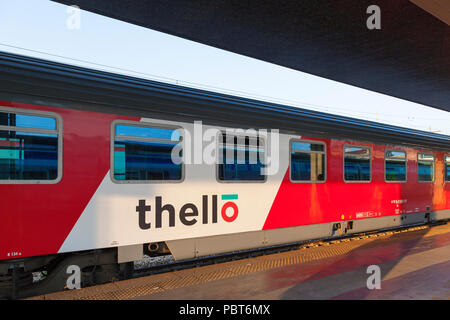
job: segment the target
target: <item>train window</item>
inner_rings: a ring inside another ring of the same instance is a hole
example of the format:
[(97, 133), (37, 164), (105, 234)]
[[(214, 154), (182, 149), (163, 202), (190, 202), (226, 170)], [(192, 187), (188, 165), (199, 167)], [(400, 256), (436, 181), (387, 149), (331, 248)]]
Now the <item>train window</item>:
[(61, 156), (59, 152), (62, 149), (60, 135), (60, 128), (56, 116), (50, 116), (50, 114), (25, 110), (24, 111), (11, 108), (0, 108), (0, 183), (55, 183), (59, 181), (61, 176)]
[(450, 156), (445, 156), (445, 162), (444, 166), (445, 174), (445, 181), (450, 181)]
[(354, 182), (357, 181), (371, 181), (371, 152), (369, 147), (349, 146), (344, 146), (344, 181)]
[(434, 158), (433, 154), (422, 153), (418, 153), (418, 181), (423, 182), (430, 182), (434, 181)]
[(402, 151), (394, 150), (386, 150), (385, 155), (385, 178), (387, 182), (406, 182), (407, 167), (407, 163), (406, 152)]
[(326, 164), (325, 163), (326, 154), (325, 149), (325, 144), (318, 142), (296, 141), (291, 141), (290, 166), (290, 180), (296, 182), (320, 182), (325, 181)]
[(263, 172), (265, 152), (264, 142), (261, 138), (246, 136), (238, 136), (226, 133), (219, 136), (219, 148), (218, 181), (244, 181), (261, 182), (265, 181), (266, 176)]
[(140, 123), (117, 123), (113, 124), (114, 130), (114, 137), (112, 157), (113, 164), (112, 168), (113, 170), (112, 177), (115, 182), (123, 182), (125, 183), (134, 182), (182, 181), (183, 173), (183, 165), (172, 158), (172, 153), (177, 153), (182, 156), (180, 128), (161, 127), (154, 125), (148, 125)]

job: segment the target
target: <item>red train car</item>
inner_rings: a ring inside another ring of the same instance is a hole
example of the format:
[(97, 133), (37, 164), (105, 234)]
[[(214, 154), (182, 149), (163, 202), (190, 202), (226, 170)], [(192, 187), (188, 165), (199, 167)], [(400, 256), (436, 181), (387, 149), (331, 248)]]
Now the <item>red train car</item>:
[[(171, 253), (177, 260), (220, 253), (422, 223), (450, 218), (450, 138), (445, 136), (214, 93), (96, 71), (3, 53), (0, 57), (0, 192), (0, 296), (13, 297), (19, 287), (23, 295), (64, 287), (68, 266), (77, 265), (88, 275), (95, 274), (98, 283), (124, 274), (146, 253)], [(31, 274), (37, 270), (46, 270), (49, 276), (38, 285), (32, 285)]]

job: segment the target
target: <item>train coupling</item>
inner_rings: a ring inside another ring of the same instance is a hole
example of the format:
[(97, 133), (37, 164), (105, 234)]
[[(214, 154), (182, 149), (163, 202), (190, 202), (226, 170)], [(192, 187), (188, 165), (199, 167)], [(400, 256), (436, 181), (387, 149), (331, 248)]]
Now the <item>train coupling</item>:
[(169, 255), (171, 253), (165, 242), (156, 242), (152, 243), (149, 243), (144, 245), (144, 254), (145, 254), (152, 257), (153, 256)]

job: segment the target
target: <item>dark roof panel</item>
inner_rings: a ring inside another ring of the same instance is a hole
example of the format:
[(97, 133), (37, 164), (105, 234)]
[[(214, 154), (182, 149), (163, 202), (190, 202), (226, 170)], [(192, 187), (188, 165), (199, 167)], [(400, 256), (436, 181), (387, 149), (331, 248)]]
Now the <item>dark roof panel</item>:
[[(69, 5), (77, 5), (86, 10), (237, 53), (348, 84), (441, 109), (450, 111), (450, 27), (442, 21), (409, 0), (337, 0), (255, 1), (203, 0), (196, 1), (174, 0), (169, 1), (161, 0), (146, 1), (140, 0), (54, 0)], [(366, 26), (367, 8), (374, 4), (381, 8), (381, 30), (368, 30)], [(450, 3), (445, 0), (434, 0), (442, 6), (450, 11)], [(424, 1), (414, 0), (419, 3)]]

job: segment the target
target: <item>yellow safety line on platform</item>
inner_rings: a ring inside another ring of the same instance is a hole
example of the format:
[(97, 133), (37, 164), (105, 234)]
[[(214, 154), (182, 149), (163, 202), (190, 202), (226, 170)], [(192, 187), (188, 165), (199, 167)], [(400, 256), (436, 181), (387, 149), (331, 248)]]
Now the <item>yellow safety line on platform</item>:
[(296, 250), (250, 258), (218, 264), (148, 276), (95, 286), (77, 290), (65, 291), (34, 297), (27, 299), (64, 300), (116, 300), (129, 299), (140, 296), (148, 295), (167, 290), (191, 286), (221, 279), (225, 279), (271, 269), (333, 257), (346, 254), (357, 248), (379, 239), (387, 239), (397, 234), (414, 231), (429, 229), (422, 238), (433, 236), (450, 232), (450, 225), (434, 226), (419, 226), (397, 231), (391, 231), (324, 242), (309, 243)]

